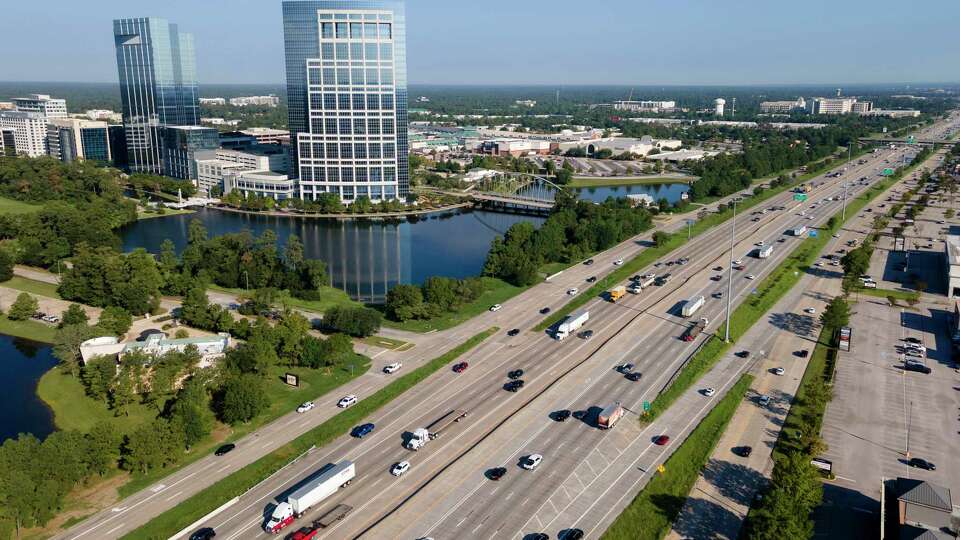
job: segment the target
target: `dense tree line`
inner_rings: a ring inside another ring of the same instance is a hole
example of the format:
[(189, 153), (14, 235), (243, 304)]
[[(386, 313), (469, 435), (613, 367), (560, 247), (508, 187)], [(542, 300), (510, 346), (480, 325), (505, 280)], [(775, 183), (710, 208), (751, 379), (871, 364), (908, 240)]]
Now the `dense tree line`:
[(192, 196), (198, 191), (192, 180), (174, 178), (166, 176), (139, 173), (131, 175), (127, 179), (127, 183), (133, 187), (138, 193), (142, 193), (157, 194), (162, 193), (175, 196), (179, 195), (185, 198)]
[(651, 225), (651, 213), (643, 208), (634, 208), (626, 198), (615, 199), (611, 198), (600, 204), (578, 200), (569, 195), (558, 194), (555, 208), (544, 224), (538, 229), (528, 222), (520, 222), (510, 227), (504, 236), (495, 238), (486, 260), (483, 271), (484, 275), (501, 278), (515, 285), (521, 286), (533, 284), (537, 280), (539, 267), (546, 263), (557, 262), (571, 263), (582, 259), (593, 253), (607, 249), (628, 238), (649, 229)]
[(439, 316), (447, 312), (455, 311), (462, 306), (476, 300), (484, 291), (483, 279), (478, 278), (456, 279), (444, 277), (429, 277), (422, 285), (398, 284), (388, 292), (384, 306), (386, 315), (392, 320), (403, 321), (414, 319), (427, 319)]

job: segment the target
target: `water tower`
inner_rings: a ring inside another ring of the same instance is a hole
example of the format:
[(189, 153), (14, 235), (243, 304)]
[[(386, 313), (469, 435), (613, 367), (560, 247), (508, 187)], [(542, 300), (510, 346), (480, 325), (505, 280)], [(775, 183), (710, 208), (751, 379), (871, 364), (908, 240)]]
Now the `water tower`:
[(715, 110), (715, 114), (722, 117), (724, 114), (724, 109), (726, 101), (722, 98), (718, 98), (714, 100)]

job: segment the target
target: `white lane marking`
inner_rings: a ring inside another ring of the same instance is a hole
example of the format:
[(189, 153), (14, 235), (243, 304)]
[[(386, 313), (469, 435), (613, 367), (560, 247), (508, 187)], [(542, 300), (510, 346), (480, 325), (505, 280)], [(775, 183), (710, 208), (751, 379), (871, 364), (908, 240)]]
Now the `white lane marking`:
[(124, 524), (122, 523), (120, 524), (106, 532), (106, 535), (109, 535), (114, 532), (123, 527)]
[(177, 492), (170, 496), (165, 499), (165, 501), (169, 501), (175, 498), (181, 494), (183, 492), (181, 491), (177, 491)]

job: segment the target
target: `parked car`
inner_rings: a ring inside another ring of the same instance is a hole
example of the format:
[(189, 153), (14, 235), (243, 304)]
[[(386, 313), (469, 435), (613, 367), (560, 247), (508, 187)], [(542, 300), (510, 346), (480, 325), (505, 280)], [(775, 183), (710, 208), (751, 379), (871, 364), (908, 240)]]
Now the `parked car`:
[(785, 371), (783, 367), (777, 367), (773, 369), (773, 373), (776, 375), (781, 376), (785, 374)]
[(304, 413), (309, 411), (313, 409), (316, 405), (311, 401), (307, 401), (298, 406), (296, 410), (299, 413)]
[(912, 467), (918, 468), (930, 471), (935, 471), (936, 467), (934, 463), (930, 462), (922, 458), (914, 457), (909, 460), (908, 465)]
[(456, 373), (461, 373), (467, 369), (468, 367), (468, 363), (466, 362), (460, 362), (462, 363), (455, 364), (452, 369)]
[(744, 458), (749, 457), (752, 453), (752, 446), (742, 446), (734, 448), (734, 453)]
[(513, 370), (508, 373), (508, 378), (512, 380), (518, 379), (523, 376), (525, 370), (521, 369), (515, 369), (517, 370)]
[(557, 540), (581, 540), (584, 536), (584, 532), (580, 529), (567, 529)]
[(346, 408), (353, 405), (357, 403), (358, 400), (356, 395), (351, 394), (344, 397), (340, 399), (336, 405), (340, 408)]
[(809, 355), (809, 350), (805, 349), (799, 351), (797, 351), (797, 355), (802, 358), (807, 358)]
[(235, 449), (236, 445), (232, 443), (227, 443), (217, 448), (215, 452), (215, 456), (222, 456), (230, 452)]
[(765, 406), (769, 405), (770, 401), (770, 397), (767, 395), (760, 395), (758, 398), (758, 404), (761, 406)]
[(904, 369), (907, 371), (911, 371), (926, 374), (931, 374), (931, 369), (927, 366), (921, 363), (909, 362), (904, 363)]
[(410, 467), (410, 462), (406, 461), (401, 461), (393, 465), (390, 471), (391, 474), (398, 477), (405, 473)]
[(816, 309), (812, 307), (809, 307), (804, 309), (804, 312), (808, 314), (816, 314)]

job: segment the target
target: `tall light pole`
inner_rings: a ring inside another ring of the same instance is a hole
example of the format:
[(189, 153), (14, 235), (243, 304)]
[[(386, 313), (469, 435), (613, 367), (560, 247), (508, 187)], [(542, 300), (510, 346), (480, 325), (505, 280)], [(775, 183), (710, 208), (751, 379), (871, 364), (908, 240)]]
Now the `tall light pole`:
[(726, 343), (730, 343), (730, 322), (731, 314), (732, 292), (734, 245), (735, 247), (735, 236), (736, 204), (740, 201), (739, 197), (733, 199), (733, 215), (732, 220), (730, 252), (728, 270), (728, 286), (726, 308), (726, 326), (724, 339)]
[(847, 197), (847, 190), (849, 183), (850, 182), (845, 182), (843, 185), (844, 190), (843, 193), (842, 215), (841, 224), (845, 221), (845, 212)]
[(690, 240), (691, 236), (691, 229), (692, 225), (694, 222), (694, 220), (690, 219), (687, 220), (688, 230), (688, 240)]

